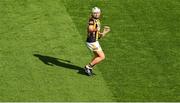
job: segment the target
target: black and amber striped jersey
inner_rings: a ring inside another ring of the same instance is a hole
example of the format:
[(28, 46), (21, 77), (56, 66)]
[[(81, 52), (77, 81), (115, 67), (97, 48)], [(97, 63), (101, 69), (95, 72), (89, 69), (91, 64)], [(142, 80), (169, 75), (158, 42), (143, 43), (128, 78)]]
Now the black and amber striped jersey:
[(87, 33), (88, 31), (87, 40), (86, 41), (91, 43), (94, 42), (95, 42), (99, 39), (100, 35), (99, 36), (100, 30), (100, 20), (98, 19), (96, 19), (92, 17), (89, 19), (88, 27), (89, 25), (93, 25), (94, 27), (97, 31), (91, 32), (90, 33), (88, 29)]

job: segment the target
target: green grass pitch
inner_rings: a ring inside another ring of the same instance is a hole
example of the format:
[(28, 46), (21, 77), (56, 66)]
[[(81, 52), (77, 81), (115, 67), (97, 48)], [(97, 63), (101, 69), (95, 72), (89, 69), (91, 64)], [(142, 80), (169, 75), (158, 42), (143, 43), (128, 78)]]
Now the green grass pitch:
[[(49, 101), (53, 102), (58, 101), (152, 101), (180, 101), (180, 0), (0, 0), (0, 101)], [(105, 53), (106, 57), (105, 61), (95, 67), (96, 76), (90, 77), (86, 76), (82, 71), (83, 67), (91, 60), (92, 55), (87, 48), (85, 44), (87, 21), (89, 17), (91, 8), (97, 5), (102, 11), (102, 25), (109, 25), (112, 30), (106, 37), (99, 41)]]

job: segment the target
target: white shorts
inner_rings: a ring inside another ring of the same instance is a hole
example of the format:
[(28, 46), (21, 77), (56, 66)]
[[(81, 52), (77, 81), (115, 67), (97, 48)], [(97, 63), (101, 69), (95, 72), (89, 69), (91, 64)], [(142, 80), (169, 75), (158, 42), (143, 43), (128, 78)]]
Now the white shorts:
[(102, 49), (98, 41), (90, 43), (86, 42), (88, 48), (92, 51), (102, 51)]

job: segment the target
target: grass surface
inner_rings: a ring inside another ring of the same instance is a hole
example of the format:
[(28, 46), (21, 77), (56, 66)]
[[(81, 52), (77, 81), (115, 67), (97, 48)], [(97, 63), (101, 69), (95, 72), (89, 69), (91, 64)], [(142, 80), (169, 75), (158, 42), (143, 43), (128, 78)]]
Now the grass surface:
[[(0, 101), (180, 101), (180, 73), (179, 69), (180, 65), (180, 0), (98, 0), (100, 1), (93, 0), (2, 0), (0, 3), (0, 74)], [(91, 54), (85, 46), (87, 19), (88, 20), (90, 9), (95, 6), (102, 8), (102, 25), (109, 25), (113, 31), (100, 41), (102, 47), (106, 55), (106, 60), (95, 67), (96, 76), (92, 77), (88, 77), (82, 72), (83, 66), (91, 60)]]

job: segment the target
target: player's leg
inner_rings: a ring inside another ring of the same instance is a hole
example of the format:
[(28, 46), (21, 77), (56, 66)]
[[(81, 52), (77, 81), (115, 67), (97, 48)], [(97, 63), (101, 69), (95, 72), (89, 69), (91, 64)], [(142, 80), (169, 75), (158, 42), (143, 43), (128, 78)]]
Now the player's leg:
[(94, 56), (90, 63), (86, 65), (87, 68), (92, 69), (95, 65), (99, 63), (103, 60), (105, 59), (105, 55), (101, 48), (96, 51), (93, 51), (94, 55)]
[(88, 75), (92, 75), (92, 70), (95, 65), (99, 63), (104, 59), (105, 59), (105, 57), (104, 52), (103, 52), (101, 47), (99, 43), (100, 42), (96, 42), (94, 43), (87, 43), (88, 48), (89, 48), (92, 52), (93, 50), (94, 56), (90, 63), (85, 66), (85, 71)]
[(89, 63), (89, 64), (85, 66), (85, 71), (90, 77), (93, 73), (92, 70), (93, 72), (93, 67), (97, 64), (101, 62), (101, 61), (105, 59), (105, 56), (103, 51), (94, 51), (94, 55), (96, 56), (92, 59), (91, 63)]
[(93, 54), (94, 57), (92, 58), (90, 63), (85, 66), (86, 67), (89, 69), (93, 69), (93, 65), (91, 63), (92, 61), (98, 57), (99, 57), (97, 53), (95, 52), (93, 52), (94, 56)]
[(95, 56), (91, 62), (90, 64), (92, 67), (99, 63), (103, 60), (105, 59), (105, 55), (104, 52), (103, 52), (101, 47), (98, 41), (97, 41), (95, 45), (95, 47), (98, 49), (94, 51), (93, 52)]
[(95, 57), (91, 62), (90, 64), (91, 66), (92, 67), (101, 62), (101, 61), (105, 59), (105, 55), (103, 51), (94, 51)]
[(94, 56), (91, 60), (92, 61), (97, 57), (98, 57), (97, 53), (95, 52), (93, 52)]

